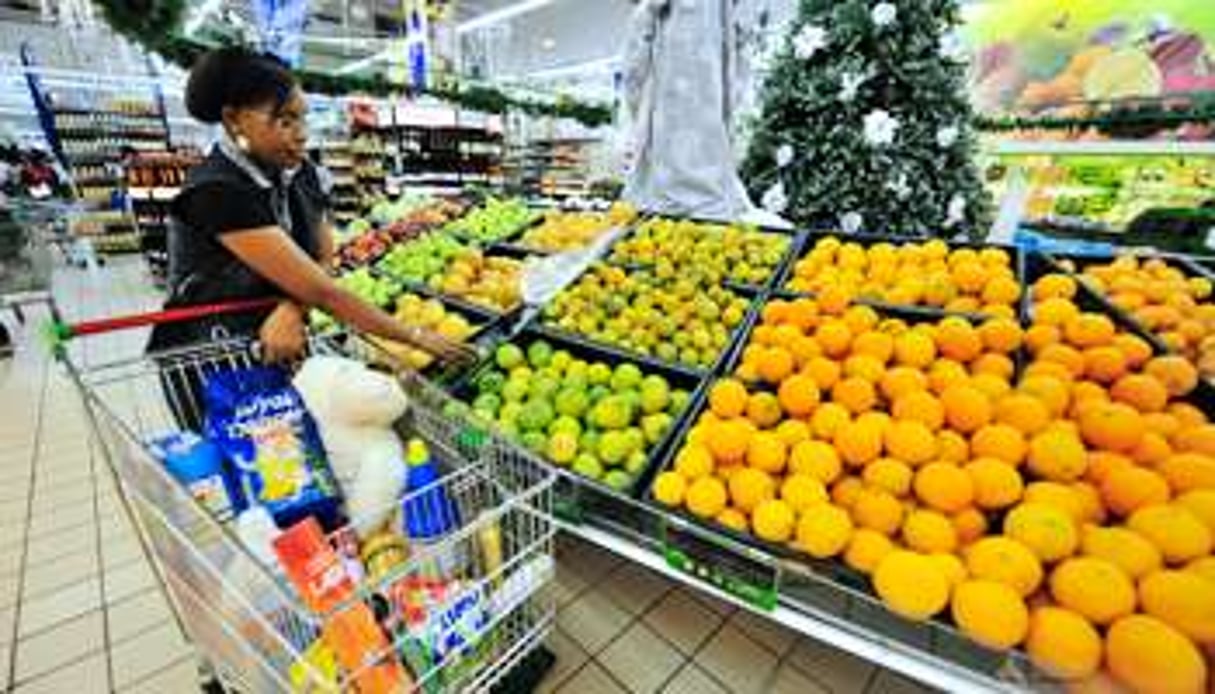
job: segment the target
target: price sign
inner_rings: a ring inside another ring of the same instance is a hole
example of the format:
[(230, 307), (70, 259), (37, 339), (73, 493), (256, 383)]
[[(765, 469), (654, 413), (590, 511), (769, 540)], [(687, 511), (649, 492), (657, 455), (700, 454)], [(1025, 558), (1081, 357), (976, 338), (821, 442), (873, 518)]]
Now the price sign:
[(779, 578), (779, 567), (773, 559), (742, 544), (734, 542), (676, 519), (668, 518), (663, 526), (663, 552), (669, 565), (737, 597), (757, 608), (769, 611), (775, 608), (777, 601), (777, 589)]

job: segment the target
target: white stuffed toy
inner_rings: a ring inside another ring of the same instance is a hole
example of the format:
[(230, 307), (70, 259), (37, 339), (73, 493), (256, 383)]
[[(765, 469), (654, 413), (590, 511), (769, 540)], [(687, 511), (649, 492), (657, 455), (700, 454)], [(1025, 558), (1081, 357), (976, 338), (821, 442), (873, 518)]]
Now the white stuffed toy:
[(408, 401), (396, 378), (370, 369), (361, 362), (340, 357), (319, 355), (308, 358), (295, 375), (293, 385), (300, 394), (318, 427), (330, 465), (345, 495), (350, 519), (360, 536), (364, 537), (383, 526), (390, 518), (405, 487), (407, 472), (402, 445), (392, 426), (405, 412)]

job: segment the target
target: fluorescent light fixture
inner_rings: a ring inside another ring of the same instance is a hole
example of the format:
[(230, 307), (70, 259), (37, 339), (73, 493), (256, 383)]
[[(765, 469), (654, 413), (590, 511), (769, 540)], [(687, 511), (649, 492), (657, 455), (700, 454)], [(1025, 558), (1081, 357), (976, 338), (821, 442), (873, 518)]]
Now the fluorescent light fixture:
[(386, 59), (389, 55), (390, 49), (385, 49), (361, 59), (347, 63), (337, 70), (335, 74), (342, 75), (346, 75), (355, 73), (361, 71), (370, 67), (376, 63)]
[(510, 19), (539, 9), (552, 3), (554, 0), (524, 0), (483, 14), (456, 26), (456, 31), (460, 34), (487, 27), (504, 22)]
[(222, 0), (207, 0), (193, 12), (191, 14), (185, 25), (185, 34), (187, 37), (192, 36), (201, 28), (210, 15), (214, 13), (220, 9), (222, 5)]
[(561, 65), (556, 67), (533, 71), (521, 76), (516, 76), (515, 79), (547, 79), (593, 72), (609, 70), (616, 67), (620, 62), (619, 56), (609, 56), (609, 57), (577, 63)]

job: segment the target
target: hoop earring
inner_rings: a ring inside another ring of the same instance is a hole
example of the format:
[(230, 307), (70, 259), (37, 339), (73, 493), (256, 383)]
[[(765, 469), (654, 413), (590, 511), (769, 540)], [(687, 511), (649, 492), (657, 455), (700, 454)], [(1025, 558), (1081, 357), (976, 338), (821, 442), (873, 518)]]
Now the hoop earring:
[(248, 153), (250, 146), (249, 140), (243, 135), (238, 134), (235, 139), (235, 143), (239, 149), (243, 152)]

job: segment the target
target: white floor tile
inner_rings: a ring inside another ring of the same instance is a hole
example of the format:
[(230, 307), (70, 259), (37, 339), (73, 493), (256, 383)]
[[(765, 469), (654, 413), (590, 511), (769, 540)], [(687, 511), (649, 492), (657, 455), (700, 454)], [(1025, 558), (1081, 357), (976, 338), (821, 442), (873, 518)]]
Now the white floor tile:
[(102, 615), (98, 610), (45, 630), (31, 637), (22, 639), (16, 645), (16, 681), (20, 683), (37, 677), (102, 649), (104, 645)]
[(188, 654), (192, 654), (192, 650), (184, 640), (173, 623), (169, 623), (144, 632), (133, 638), (114, 646), (111, 650), (111, 659), (116, 689), (120, 689), (170, 665)]

